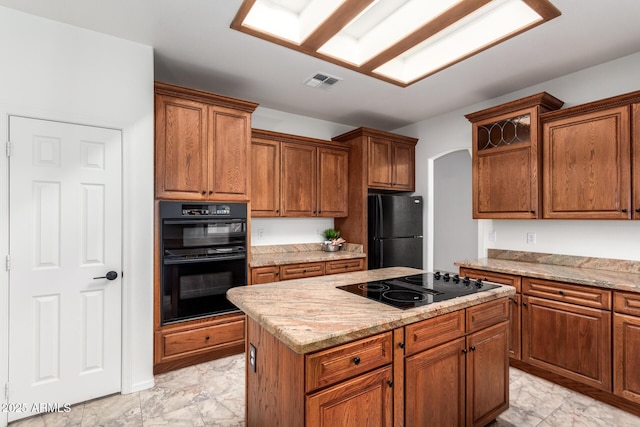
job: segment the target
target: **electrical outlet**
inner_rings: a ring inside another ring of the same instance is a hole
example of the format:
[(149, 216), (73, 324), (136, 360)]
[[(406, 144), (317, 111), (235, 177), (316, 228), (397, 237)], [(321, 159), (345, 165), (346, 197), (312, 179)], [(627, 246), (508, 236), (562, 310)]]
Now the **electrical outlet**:
[(257, 351), (256, 347), (252, 344), (249, 344), (249, 365), (253, 372), (256, 372), (256, 357)]
[(527, 235), (527, 244), (536, 244), (536, 233), (530, 232), (528, 232)]
[(496, 242), (497, 237), (496, 235), (496, 231), (491, 231), (488, 236), (489, 243), (490, 242)]

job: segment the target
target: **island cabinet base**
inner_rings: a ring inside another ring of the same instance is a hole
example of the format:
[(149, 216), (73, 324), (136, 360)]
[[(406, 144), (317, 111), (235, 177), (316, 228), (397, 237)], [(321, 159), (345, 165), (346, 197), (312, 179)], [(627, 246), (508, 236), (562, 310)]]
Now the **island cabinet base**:
[(247, 318), (246, 427), (281, 426), (333, 427), (340, 426), (386, 427), (421, 426), (484, 426), (509, 407), (508, 365), (508, 321), (509, 305), (506, 297), (428, 319), (328, 348), (303, 354), (296, 353), (249, 316)]

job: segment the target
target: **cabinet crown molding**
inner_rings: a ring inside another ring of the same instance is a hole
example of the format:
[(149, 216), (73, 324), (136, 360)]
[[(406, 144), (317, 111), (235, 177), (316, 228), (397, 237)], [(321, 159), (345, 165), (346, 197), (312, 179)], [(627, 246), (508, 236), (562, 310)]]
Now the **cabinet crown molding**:
[(258, 138), (281, 142), (301, 143), (310, 145), (329, 146), (347, 150), (350, 148), (344, 144), (336, 142), (297, 135), (278, 132), (260, 129), (252, 128), (252, 138)]
[(253, 102), (230, 97), (200, 90), (156, 81), (154, 84), (154, 90), (155, 94), (173, 96), (193, 101), (209, 103), (251, 113), (257, 108), (259, 104)]
[(365, 127), (361, 127), (342, 134), (332, 138), (332, 141), (347, 141), (354, 138), (363, 136), (367, 136), (378, 137), (386, 139), (390, 139), (396, 142), (400, 142), (409, 143), (416, 145), (419, 139), (410, 137), (380, 130)]
[(640, 90), (607, 98), (583, 104), (578, 105), (560, 110), (548, 112), (540, 115), (541, 121), (543, 122), (588, 113), (595, 112), (636, 103), (640, 103)]
[(546, 92), (542, 92), (507, 103), (492, 107), (465, 115), (466, 118), (472, 123), (495, 117), (495, 116), (512, 112), (531, 107), (540, 106), (542, 111), (540, 112), (553, 111), (559, 109), (564, 105), (564, 102)]

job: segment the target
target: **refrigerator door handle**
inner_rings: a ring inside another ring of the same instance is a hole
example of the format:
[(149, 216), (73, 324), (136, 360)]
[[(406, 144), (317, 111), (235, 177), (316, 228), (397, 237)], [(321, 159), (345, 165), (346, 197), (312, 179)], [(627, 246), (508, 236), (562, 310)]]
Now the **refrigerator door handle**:
[(376, 195), (376, 235), (377, 239), (382, 237), (383, 223), (383, 214), (382, 199), (380, 195)]
[(378, 240), (378, 244), (377, 247), (379, 251), (379, 254), (377, 258), (378, 263), (376, 267), (378, 268), (382, 268), (384, 265), (384, 259), (383, 240)]

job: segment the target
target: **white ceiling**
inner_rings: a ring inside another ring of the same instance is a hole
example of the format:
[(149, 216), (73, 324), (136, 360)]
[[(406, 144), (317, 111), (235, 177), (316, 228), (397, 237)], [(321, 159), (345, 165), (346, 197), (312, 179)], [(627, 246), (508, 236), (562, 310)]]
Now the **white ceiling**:
[[(392, 130), (449, 111), (489, 99), (594, 65), (640, 51), (640, 0), (550, 0), (563, 14), (559, 17), (410, 86), (402, 88), (233, 30), (229, 26), (242, 0), (0, 0), (0, 5), (152, 46), (155, 52), (155, 80), (183, 85), (256, 102), (264, 107), (354, 126), (367, 126), (385, 130)], [(321, 89), (305, 86), (303, 82), (318, 71), (344, 79), (331, 88)]]

